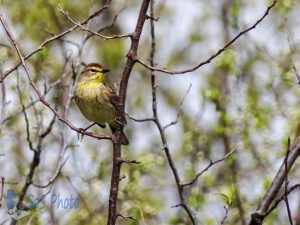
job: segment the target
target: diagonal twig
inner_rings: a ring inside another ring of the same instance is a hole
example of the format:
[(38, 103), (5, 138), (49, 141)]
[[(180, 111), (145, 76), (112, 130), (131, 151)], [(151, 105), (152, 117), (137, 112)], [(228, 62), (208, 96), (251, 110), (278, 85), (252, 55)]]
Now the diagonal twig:
[(277, 1), (278, 0), (274, 0), (270, 6), (268, 6), (268, 7), (264, 14), (251, 26), (247, 28), (239, 33), (222, 48), (220, 49), (214, 54), (204, 61), (201, 62), (195, 66), (191, 68), (185, 70), (177, 71), (169, 71), (171, 70), (157, 68), (152, 65), (149, 65), (143, 61), (139, 59), (136, 59), (136, 63), (137, 62), (152, 71), (162, 72), (163, 73), (172, 75), (179, 74), (183, 74), (187, 73), (192, 72), (205, 65), (208, 64), (214, 59), (221, 54), (226, 50), (242, 36), (252, 30), (256, 28), (256, 26), (260, 24), (266, 17), (269, 13), (272, 8), (276, 5)]
[(126, 38), (131, 37), (132, 34), (123, 34), (110, 36), (106, 36), (94, 31), (75, 21), (71, 18), (67, 11), (63, 10), (63, 9), (60, 4), (59, 7), (59, 11), (68, 18), (68, 20), (82, 29), (88, 32), (105, 40), (108, 40), (122, 38)]
[(226, 159), (236, 151), (237, 147), (234, 147), (236, 148), (232, 148), (234, 149), (228, 153), (222, 158), (215, 161), (211, 161), (210, 159), (210, 163), (200, 172), (196, 175), (194, 179), (189, 182), (183, 183), (182, 185), (183, 187), (194, 184), (202, 174), (208, 170), (208, 169), (214, 165), (223, 161)]
[(284, 200), (286, 204), (287, 211), (290, 224), (291, 225), (293, 225), (293, 221), (292, 219), (291, 212), (289, 204), (287, 190), (288, 192), (288, 182), (289, 184), (288, 175), (288, 165), (287, 163), (290, 152), (290, 136), (288, 139), (288, 143), (286, 156), (284, 161), (285, 169), (285, 179), (284, 192), (284, 196), (285, 194)]
[(56, 115), (59, 120), (68, 126), (73, 130), (79, 133), (92, 137), (99, 139), (111, 139), (111, 136), (103, 135), (96, 135), (92, 133), (88, 132), (85, 132), (84, 130), (77, 128), (69, 121), (62, 116), (45, 98), (45, 97), (36, 86), (34, 83), (32, 78), (28, 67), (25, 62), (25, 59), (22, 54), (20, 50), (19, 46), (13, 36), (5, 22), (3, 17), (1, 13), (0, 14), (0, 21), (6, 32), (8, 36), (12, 42), (14, 46), (21, 61), (21, 63), (25, 71), (30, 85), (34, 90), (38, 97), (40, 102), (44, 104), (47, 107)]
[[(45, 40), (38, 48), (34, 50), (30, 53), (23, 57), (24, 59), (24, 61), (28, 59), (35, 54), (40, 51), (47, 45), (52, 42), (68, 34), (78, 28), (79, 28), (79, 25), (74, 25), (74, 26), (52, 37)], [(80, 25), (84, 25), (90, 21), (92, 19), (99, 15), (111, 5), (112, 0), (107, 0), (104, 6), (93, 13), (86, 19), (82, 22), (81, 21)], [(10, 69), (5, 72), (3, 76), (2, 78), (1, 76), (0, 82), (1, 82), (11, 73), (16, 70), (19, 66), (23, 64), (21, 59), (17, 64)], [(3, 15), (0, 12), (1, 16)]]
[(179, 103), (177, 112), (176, 119), (172, 121), (168, 124), (163, 127), (164, 131), (165, 130), (169, 127), (174, 125), (178, 123), (178, 120), (182, 112), (182, 106), (187, 96), (191, 89), (192, 85), (193, 84), (190, 84), (180, 103)]

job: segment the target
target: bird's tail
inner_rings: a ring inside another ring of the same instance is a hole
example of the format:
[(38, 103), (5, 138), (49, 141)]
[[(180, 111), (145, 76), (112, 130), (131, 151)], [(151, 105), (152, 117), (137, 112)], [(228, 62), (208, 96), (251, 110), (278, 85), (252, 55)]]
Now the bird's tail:
[[(125, 134), (123, 130), (122, 132), (121, 139), (121, 144), (124, 145), (128, 145), (129, 143), (128, 139)], [(115, 133), (116, 132), (116, 128), (111, 126), (110, 126), (112, 133)]]

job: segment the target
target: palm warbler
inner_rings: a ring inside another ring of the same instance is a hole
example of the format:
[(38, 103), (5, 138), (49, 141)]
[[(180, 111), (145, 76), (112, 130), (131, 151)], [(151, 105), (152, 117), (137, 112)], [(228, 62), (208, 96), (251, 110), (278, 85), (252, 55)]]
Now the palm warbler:
[[(116, 130), (116, 119), (118, 100), (118, 96), (113, 88), (109, 84), (105, 82), (105, 73), (109, 71), (103, 67), (103, 65), (96, 63), (90, 63), (85, 67), (80, 76), (75, 89), (75, 100), (78, 107), (83, 115), (90, 121), (92, 121), (98, 124), (103, 124), (107, 123), (110, 127), (113, 134)], [(129, 141), (123, 131), (122, 133), (121, 142), (122, 145), (128, 145)]]

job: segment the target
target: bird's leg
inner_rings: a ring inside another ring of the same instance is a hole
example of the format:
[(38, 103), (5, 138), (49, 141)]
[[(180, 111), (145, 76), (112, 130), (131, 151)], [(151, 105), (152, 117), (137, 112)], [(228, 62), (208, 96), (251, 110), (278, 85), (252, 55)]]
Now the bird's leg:
[[(93, 123), (87, 127), (85, 128), (79, 128), (80, 131), (85, 132), (90, 128), (94, 126), (94, 125), (98, 125), (100, 127), (104, 129), (106, 126), (105, 124), (99, 123), (93, 122), (95, 123)], [(81, 141), (82, 141), (84, 134), (82, 133)], [(79, 138), (79, 132), (78, 134), (78, 140)]]
[(79, 128), (80, 131), (85, 132), (90, 128), (98, 123), (95, 122), (93, 123), (87, 127), (85, 128)]
[[(81, 132), (86, 132), (88, 129), (97, 124), (95, 121), (93, 124), (92, 122), (92, 124), (85, 128), (79, 128), (79, 129)], [(82, 141), (84, 136), (84, 133), (82, 133), (81, 140), (79, 135), (81, 134), (79, 133), (78, 133), (78, 139), (80, 139), (80, 141)]]

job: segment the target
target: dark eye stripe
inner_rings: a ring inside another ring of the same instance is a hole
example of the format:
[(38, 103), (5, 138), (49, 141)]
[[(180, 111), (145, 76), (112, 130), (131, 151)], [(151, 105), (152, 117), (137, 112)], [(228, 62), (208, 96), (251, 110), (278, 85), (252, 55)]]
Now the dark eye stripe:
[(97, 72), (97, 70), (95, 69), (90, 69), (91, 72)]

